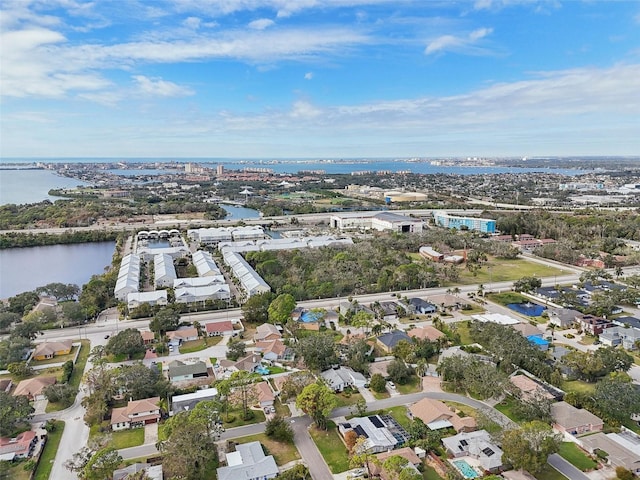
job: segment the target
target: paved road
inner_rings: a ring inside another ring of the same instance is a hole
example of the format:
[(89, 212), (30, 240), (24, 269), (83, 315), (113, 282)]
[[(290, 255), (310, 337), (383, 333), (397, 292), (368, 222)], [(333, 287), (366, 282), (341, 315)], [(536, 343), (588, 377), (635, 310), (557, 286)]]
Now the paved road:
[(590, 478), (567, 461), (558, 454), (553, 454), (548, 457), (548, 462), (551, 466), (571, 480), (590, 480)]
[(292, 425), (294, 432), (294, 442), (304, 462), (308, 467), (313, 480), (333, 480), (333, 475), (310, 435), (308, 430), (312, 423), (311, 419), (307, 416), (296, 417)]

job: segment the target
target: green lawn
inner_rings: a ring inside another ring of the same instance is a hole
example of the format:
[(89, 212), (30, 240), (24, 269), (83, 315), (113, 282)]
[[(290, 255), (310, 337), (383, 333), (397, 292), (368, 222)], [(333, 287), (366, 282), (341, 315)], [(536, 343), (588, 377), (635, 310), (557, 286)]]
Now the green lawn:
[(462, 345), (468, 345), (474, 343), (471, 337), (470, 332), (470, 325), (469, 321), (464, 321), (460, 322), (457, 322), (449, 326), (453, 332), (454, 331), (460, 335), (460, 340)]
[(491, 294), (486, 297), (493, 302), (504, 306), (511, 303), (525, 303), (529, 301), (529, 299), (519, 293), (515, 292), (503, 292), (505, 293)]
[(594, 393), (596, 387), (596, 383), (589, 383), (579, 380), (574, 380), (572, 381), (563, 381), (561, 387), (565, 392), (569, 392), (573, 391), (577, 392), (590, 394)]
[(229, 416), (235, 419), (231, 422), (225, 422), (226, 416), (223, 412), (223, 415), (222, 413), (223, 425), (225, 429), (251, 424), (264, 422), (266, 419), (263, 410), (252, 410), (254, 415), (252, 419), (248, 420), (244, 420), (242, 417), (242, 411), (238, 409), (229, 409)]
[(370, 391), (376, 400), (380, 400), (385, 399), (390, 397), (390, 395), (388, 391), (382, 392), (380, 393), (370, 389)]
[(329, 421), (328, 427), (328, 431), (318, 430), (313, 426), (308, 430), (311, 436), (332, 473), (340, 473), (349, 469), (349, 462), (348, 453), (346, 447), (340, 438), (334, 422)]
[(116, 449), (120, 449), (132, 447), (142, 445), (144, 442), (144, 428), (137, 428), (133, 429), (118, 431), (113, 431), (111, 438), (111, 446)]
[(263, 433), (234, 439), (235, 443), (246, 443), (254, 441), (258, 441), (268, 450), (268, 454), (273, 455), (277, 465), (282, 466), (289, 462), (299, 459), (300, 456), (295, 445), (276, 441), (270, 438)]
[(48, 480), (50, 475), (57, 450), (64, 430), (65, 424), (63, 421), (55, 421), (55, 430), (48, 434), (47, 442), (41, 455), (40, 461), (34, 475), (34, 480)]
[(188, 341), (184, 342), (180, 345), (179, 350), (181, 354), (192, 353), (200, 351), (208, 348), (207, 340), (199, 339), (198, 340)]
[(496, 409), (502, 413), (515, 422), (520, 423), (524, 422), (525, 419), (514, 413), (513, 409), (517, 402), (517, 400), (512, 397), (507, 396), (504, 400), (495, 406)]
[(423, 480), (442, 480), (442, 479), (432, 467), (428, 465), (425, 465), (423, 473)]
[(396, 384), (397, 390), (402, 394), (407, 394), (419, 392), (421, 391), (421, 380), (417, 375), (412, 375), (409, 380), (406, 384)]
[(457, 284), (461, 285), (476, 284), (484, 284), (487, 289), (490, 284), (505, 281), (514, 281), (526, 276), (535, 276), (539, 278), (558, 276), (562, 275), (563, 271), (559, 269), (535, 263), (520, 259), (515, 259), (511, 260), (503, 259), (490, 258), (488, 262), (484, 264), (475, 277), (472, 273), (465, 269), (460, 269), (460, 277)]
[(412, 422), (406, 414), (407, 410), (406, 406), (395, 406), (385, 410), (385, 412), (389, 412), (389, 413), (403, 428), (408, 429)]
[(355, 405), (361, 398), (362, 400), (362, 395), (356, 391), (354, 393), (351, 391), (346, 391), (336, 394), (337, 402), (337, 407), (341, 407)]
[(567, 480), (567, 478), (548, 464), (545, 464), (542, 470), (538, 474), (534, 475), (537, 480)]
[(558, 454), (568, 461), (577, 468), (583, 471), (588, 471), (594, 469), (597, 465), (597, 463), (589, 457), (573, 442), (562, 442)]
[(272, 375), (286, 372), (287, 371), (285, 368), (274, 366), (270, 366), (269, 368), (268, 366), (269, 374), (270, 375)]

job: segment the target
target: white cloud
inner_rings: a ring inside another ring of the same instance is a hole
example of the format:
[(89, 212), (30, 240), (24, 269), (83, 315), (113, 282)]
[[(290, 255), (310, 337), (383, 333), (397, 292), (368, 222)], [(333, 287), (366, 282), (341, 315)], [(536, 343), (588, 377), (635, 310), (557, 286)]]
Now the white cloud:
[(425, 49), (424, 54), (429, 55), (445, 51), (451, 51), (455, 52), (475, 55), (482, 54), (486, 54), (487, 50), (477, 47), (475, 44), (492, 33), (493, 29), (489, 28), (481, 28), (471, 32), (465, 36), (444, 35), (436, 38), (429, 43)]
[(313, 79), (314, 74), (312, 73), (314, 72), (308, 72), (304, 74), (304, 79), (309, 80)]
[(202, 22), (201, 18), (190, 16), (185, 19), (182, 23), (185, 27), (195, 30), (196, 30), (201, 27), (200, 26)]
[(141, 75), (137, 75), (132, 77), (135, 82), (136, 82), (138, 90), (145, 95), (161, 97), (176, 97), (193, 95), (194, 93), (190, 88), (182, 87), (172, 82), (163, 80), (158, 78), (151, 78)]
[(255, 30), (264, 30), (276, 24), (275, 23), (272, 19), (263, 18), (263, 19), (254, 20), (248, 24), (248, 27)]

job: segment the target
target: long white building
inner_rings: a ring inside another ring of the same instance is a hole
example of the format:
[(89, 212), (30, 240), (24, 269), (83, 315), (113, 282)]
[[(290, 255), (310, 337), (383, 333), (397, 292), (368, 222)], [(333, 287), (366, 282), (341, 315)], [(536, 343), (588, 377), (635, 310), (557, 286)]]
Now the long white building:
[(199, 278), (200, 277), (220, 276), (221, 272), (209, 252), (199, 250), (194, 252), (192, 256), (192, 261), (197, 270)]
[(391, 231), (401, 233), (417, 233), (422, 232), (424, 223), (421, 220), (397, 213), (387, 212), (366, 212), (350, 212), (331, 215), (330, 220), (331, 227), (341, 230), (366, 230)]
[(169, 287), (173, 286), (173, 281), (177, 278), (176, 271), (174, 266), (173, 259), (169, 254), (163, 253), (154, 256), (154, 274), (156, 287)]
[(190, 287), (180, 287), (175, 290), (175, 299), (176, 303), (190, 303), (211, 300), (226, 300), (230, 299), (230, 287), (226, 284), (218, 284), (213, 285)]
[(226, 249), (223, 252), (223, 257), (225, 262), (231, 269), (233, 273), (240, 282), (244, 290), (248, 297), (259, 294), (271, 291), (270, 287), (264, 280), (244, 259), (240, 254)]
[(139, 291), (140, 267), (140, 257), (135, 254), (129, 254), (122, 259), (114, 292), (116, 298), (121, 301), (127, 301), (127, 294)]
[(252, 240), (265, 238), (265, 234), (264, 229), (260, 226), (235, 226), (231, 227), (204, 228), (196, 229), (188, 229), (187, 236), (191, 239), (205, 245), (216, 245), (222, 242), (227, 241)]

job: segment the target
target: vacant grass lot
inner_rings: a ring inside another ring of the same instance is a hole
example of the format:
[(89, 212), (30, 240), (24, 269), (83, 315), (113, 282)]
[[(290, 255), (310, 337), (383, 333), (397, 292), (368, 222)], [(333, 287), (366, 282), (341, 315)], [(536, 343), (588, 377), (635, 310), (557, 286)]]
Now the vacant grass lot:
[(199, 339), (198, 340), (188, 341), (184, 342), (180, 345), (179, 350), (181, 354), (192, 353), (200, 351), (205, 349), (209, 346), (206, 341), (207, 340)]
[(40, 461), (34, 475), (34, 480), (48, 480), (50, 475), (57, 450), (64, 430), (65, 424), (63, 421), (55, 421), (55, 430), (48, 434), (47, 442), (42, 453)]
[(337, 407), (341, 407), (355, 405), (361, 398), (362, 400), (362, 395), (356, 391), (355, 393), (351, 392), (342, 392), (336, 394), (337, 402)]
[(259, 442), (268, 450), (268, 454), (273, 455), (278, 466), (282, 466), (289, 462), (299, 459), (300, 456), (295, 445), (276, 441), (262, 433), (263, 434), (258, 434), (234, 439), (235, 442), (242, 444), (255, 441)]
[(513, 397), (506, 396), (504, 400), (495, 406), (496, 409), (508, 417), (515, 422), (521, 423), (526, 420), (515, 413), (514, 412), (514, 407), (517, 402)]
[(406, 384), (396, 384), (397, 390), (402, 394), (407, 394), (419, 392), (421, 391), (421, 382), (419, 377), (415, 375), (412, 375), (409, 380)]
[(223, 424), (224, 428), (226, 429), (245, 425), (264, 422), (266, 419), (263, 410), (252, 410), (253, 414), (254, 414), (253, 418), (249, 420), (245, 420), (242, 418), (243, 414), (241, 409), (229, 409), (229, 418), (234, 417), (233, 421), (229, 422), (226, 422), (227, 415), (222, 414)]
[(348, 453), (346, 447), (340, 438), (334, 423), (330, 421), (328, 425), (327, 431), (319, 430), (314, 427), (309, 428), (309, 432), (311, 436), (332, 473), (340, 473), (349, 469), (349, 462)]
[(431, 466), (425, 465), (424, 471), (423, 474), (423, 480), (442, 480), (442, 477), (439, 476), (435, 470)]
[(116, 449), (120, 449), (132, 447), (142, 445), (144, 442), (144, 428), (129, 429), (131, 430), (114, 431), (111, 435), (111, 446)]
[(584, 381), (580, 380), (576, 380), (568, 381), (564, 380), (561, 387), (565, 392), (571, 392), (571, 391), (589, 394), (593, 394), (596, 387), (596, 383), (588, 383)]
[(483, 265), (480, 271), (475, 276), (466, 269), (461, 269), (458, 284), (483, 284), (487, 287), (492, 283), (507, 281), (514, 281), (526, 276), (537, 276), (538, 278), (558, 276), (564, 273), (562, 270), (535, 263), (520, 259), (509, 260), (490, 257), (489, 261)]
[(560, 446), (558, 454), (582, 471), (588, 471), (593, 469), (596, 467), (597, 463), (589, 457), (573, 442), (563, 442)]
[(451, 325), (450, 326), (451, 330), (457, 332), (460, 336), (460, 340), (462, 345), (468, 345), (474, 343), (472, 339), (470, 334), (469, 321), (464, 321), (460, 322), (457, 322)]

